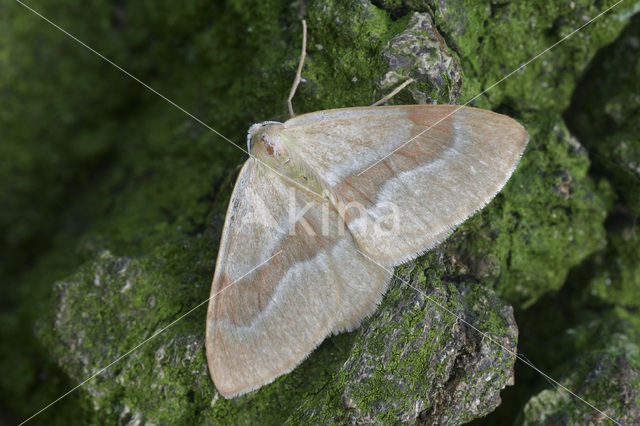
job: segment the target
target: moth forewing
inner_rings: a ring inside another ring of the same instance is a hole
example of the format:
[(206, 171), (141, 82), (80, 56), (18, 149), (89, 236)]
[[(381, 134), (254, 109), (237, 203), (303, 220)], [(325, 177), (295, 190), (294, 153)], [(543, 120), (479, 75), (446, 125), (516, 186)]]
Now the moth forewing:
[[(297, 218), (293, 226), (295, 232), (289, 233), (290, 214), (287, 210), (292, 183), (255, 159), (249, 159), (239, 176), (228, 211), (217, 261), (207, 319), (206, 351), (210, 372), (218, 390), (224, 397), (234, 397), (266, 384), (295, 367), (329, 334), (352, 328), (377, 305), (390, 279), (390, 274), (362, 256), (335, 209), (317, 209), (318, 197), (311, 192), (302, 190), (295, 193), (296, 210), (310, 203), (314, 205)], [(258, 209), (268, 209), (262, 216), (275, 218), (275, 226), (266, 226), (250, 217)], [(256, 268), (263, 260), (274, 256), (271, 261)], [(309, 234), (306, 227), (315, 231)], [(327, 228), (323, 231), (323, 219)]]
[[(302, 115), (285, 122), (283, 126), (291, 141), (300, 141), (288, 147), (289, 151), (316, 175), (322, 187), (326, 189), (359, 246), (376, 260), (385, 265), (398, 265), (433, 247), (449, 235), (455, 227), (493, 198), (510, 177), (527, 143), (528, 135), (522, 126), (513, 119), (490, 111), (450, 105), (414, 105), (410, 106), (367, 107), (328, 110)], [(399, 228), (392, 238), (377, 225), (390, 204), (397, 207)], [(343, 209), (354, 205), (363, 207), (359, 209)]]

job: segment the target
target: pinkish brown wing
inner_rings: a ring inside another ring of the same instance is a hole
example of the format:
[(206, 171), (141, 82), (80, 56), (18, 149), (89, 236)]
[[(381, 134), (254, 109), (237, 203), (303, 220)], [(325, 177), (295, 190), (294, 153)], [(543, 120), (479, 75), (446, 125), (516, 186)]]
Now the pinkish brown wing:
[(287, 147), (321, 182), (360, 247), (372, 257), (385, 265), (398, 265), (433, 247), (449, 235), (456, 226), (485, 205), (499, 192), (513, 172), (528, 140), (528, 134), (518, 122), (506, 116), (485, 110), (449, 105), (400, 106), (349, 108), (315, 112), (299, 116), (284, 123)]
[[(219, 392), (226, 397), (233, 397), (255, 389), (292, 370), (329, 334), (353, 328), (378, 305), (391, 275), (358, 253), (353, 238), (331, 204), (292, 185), (252, 157), (244, 166), (237, 180), (228, 210), (218, 256), (207, 317), (206, 352), (210, 373)], [(298, 220), (293, 220), (302, 212)]]

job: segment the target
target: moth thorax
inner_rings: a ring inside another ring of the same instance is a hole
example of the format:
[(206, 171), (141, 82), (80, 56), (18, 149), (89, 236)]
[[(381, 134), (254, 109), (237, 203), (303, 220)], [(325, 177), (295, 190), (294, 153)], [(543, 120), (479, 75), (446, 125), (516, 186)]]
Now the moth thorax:
[(284, 148), (278, 139), (278, 138), (273, 137), (266, 132), (264, 132), (260, 137), (260, 143), (262, 143), (263, 147), (268, 155), (275, 158), (280, 158), (284, 152)]
[(249, 132), (251, 140), (252, 151), (259, 156), (268, 158), (282, 162), (286, 161), (287, 157), (286, 149), (281, 140), (282, 136), (281, 123), (276, 123), (268, 122), (252, 126)]

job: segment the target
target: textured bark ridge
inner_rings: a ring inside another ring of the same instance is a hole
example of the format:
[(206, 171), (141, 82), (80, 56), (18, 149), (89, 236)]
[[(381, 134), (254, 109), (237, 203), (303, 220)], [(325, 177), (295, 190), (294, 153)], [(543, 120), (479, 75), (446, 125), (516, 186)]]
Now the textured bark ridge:
[(414, 12), (411, 16), (406, 28), (387, 43), (382, 52), (384, 58), (388, 65), (388, 70), (378, 85), (384, 90), (390, 91), (409, 77), (413, 78), (429, 89), (419, 88), (414, 85), (407, 89), (412, 95), (416, 103), (422, 104), (429, 103), (456, 103), (460, 97), (462, 86), (462, 70), (459, 62), (438, 31), (430, 14)]
[[(316, 398), (308, 400), (291, 420), (295, 423), (306, 418), (325, 423), (377, 424), (381, 419), (396, 419), (404, 423), (459, 424), (488, 413), (500, 404), (499, 390), (513, 383), (513, 363), (515, 359), (517, 332), (512, 308), (500, 301), (493, 292), (475, 283), (454, 282), (452, 275), (442, 280), (432, 271), (426, 277), (423, 272), (424, 264), (414, 263), (400, 269), (408, 271), (398, 276), (379, 311), (359, 330), (350, 355), (337, 373), (337, 380), (330, 384), (331, 390)], [(480, 333), (467, 324), (472, 324), (486, 334)]]
[(600, 412), (571, 397), (565, 392), (559, 389), (548, 389), (538, 393), (530, 399), (524, 408), (522, 419), (525, 424), (589, 424), (604, 421), (606, 415), (625, 425), (635, 424), (640, 417), (640, 394), (637, 387), (640, 379), (640, 321), (622, 309), (613, 309), (596, 320), (584, 323), (574, 328), (568, 329), (564, 335), (560, 336), (564, 345), (570, 346), (578, 355), (573, 359), (564, 359), (553, 372), (563, 385), (577, 393), (592, 403)]
[[(196, 0), (184, 3), (66, 1), (64, 8), (44, 2), (39, 11), (240, 145), (251, 123), (287, 119), (286, 97), (298, 63), (302, 16), (309, 23), (308, 57), (294, 104), (296, 113), (371, 104), (409, 76), (417, 80), (390, 103), (464, 103), (490, 87), (469, 105), (505, 113), (524, 124), (531, 139), (515, 174), (500, 194), (441, 246), (395, 271), (398, 276), (376, 312), (356, 330), (329, 338), (296, 369), (257, 391), (229, 401), (219, 397), (209, 377), (204, 356), (205, 305), (180, 318), (208, 298), (220, 233), (237, 166), (245, 154), (128, 79), (18, 5), (7, 6), (0, 15), (1, 111), (0, 215), (2, 296), (0, 315), (0, 423), (19, 423), (92, 375), (99, 374), (36, 418), (43, 424), (249, 424), (371, 423), (458, 424), (485, 416), (486, 424), (598, 423), (603, 415), (550, 385), (536, 372), (516, 362), (510, 351), (516, 349), (544, 371), (619, 421), (633, 424), (638, 418), (640, 248), (638, 194), (640, 42), (637, 0), (627, 0), (501, 84), (494, 83), (613, 4), (614, 0), (549, 1), (478, 2), (469, 0), (243, 1)], [(434, 300), (487, 334), (483, 336), (434, 304)]]

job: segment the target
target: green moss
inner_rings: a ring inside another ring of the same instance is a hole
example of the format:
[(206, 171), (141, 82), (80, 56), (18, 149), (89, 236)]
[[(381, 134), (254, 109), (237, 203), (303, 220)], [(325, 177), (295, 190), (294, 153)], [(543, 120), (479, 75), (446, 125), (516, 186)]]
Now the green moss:
[(406, 22), (393, 23), (388, 15), (368, 2), (344, 2), (318, 1), (310, 4), (306, 12), (310, 30), (308, 46), (310, 50), (305, 71), (305, 78), (307, 82), (298, 93), (297, 102), (299, 111), (311, 111), (349, 106), (368, 104), (380, 97), (376, 84), (384, 71), (384, 63), (380, 53), (385, 43), (397, 32), (403, 29)]
[[(243, 154), (138, 85), (26, 11), (15, 6), (0, 25), (8, 35), (1, 49), (10, 71), (2, 79), (3, 102), (2, 191), (3, 210), (0, 225), (5, 241), (1, 263), (5, 286), (12, 282), (6, 300), (12, 310), (2, 314), (4, 342), (14, 342), (3, 350), (3, 396), (17, 420), (26, 418), (84, 378), (72, 363), (59, 363), (74, 382), (66, 381), (48, 359), (63, 349), (55, 334), (40, 333), (49, 350), (45, 350), (29, 336), (35, 320), (50, 323), (57, 300), (50, 297), (53, 282), (72, 273), (85, 262), (98, 262), (103, 249), (145, 264), (155, 279), (143, 282), (149, 295), (168, 285), (173, 300), (166, 300), (166, 311), (155, 312), (132, 329), (111, 323), (115, 307), (80, 301), (74, 307), (90, 312), (97, 330), (114, 337), (107, 351), (99, 345), (82, 348), (92, 369), (126, 351), (134, 343), (146, 337), (150, 328), (173, 318), (181, 309), (207, 298), (220, 226), (207, 227), (208, 221), (222, 217), (230, 190), (219, 192)], [(90, 5), (41, 6), (44, 14), (173, 100), (243, 145), (245, 128), (254, 120), (247, 111), (273, 116), (275, 96), (265, 97), (251, 81), (263, 80), (246, 66), (257, 50), (255, 42), (238, 51), (228, 33), (244, 33), (246, 26), (230, 8), (203, 2), (193, 3), (176, 14), (171, 4), (135, 3), (123, 8), (95, 2)], [(101, 383), (105, 388), (105, 405), (116, 418), (123, 409), (123, 383)], [(134, 401), (148, 400), (151, 382), (132, 387)], [(81, 389), (69, 401), (69, 414), (76, 417), (77, 405), (89, 395)], [(65, 400), (56, 405), (55, 419), (64, 424)], [(145, 307), (145, 298), (129, 300), (130, 306)], [(43, 412), (43, 421), (53, 421), (53, 412)], [(203, 331), (203, 313), (194, 330)], [(156, 417), (173, 411), (154, 409)], [(272, 55), (270, 64), (282, 67)], [(152, 353), (141, 351), (141, 359)], [(270, 28), (281, 29), (275, 21)], [(241, 84), (233, 84), (241, 74)], [(94, 412), (88, 403), (86, 413)]]
[(608, 233), (607, 247), (591, 256), (589, 260), (575, 275), (572, 284), (579, 296), (574, 302), (594, 306), (612, 305), (637, 307), (640, 302), (640, 267), (637, 260), (640, 255), (640, 241), (636, 228), (637, 216), (640, 211), (640, 186), (639, 182), (640, 172), (637, 168), (637, 161), (640, 156), (640, 126), (640, 101), (639, 92), (640, 64), (639, 29), (640, 19), (636, 16), (617, 42), (598, 55), (580, 83), (584, 89), (575, 94), (572, 106), (566, 114), (567, 119), (591, 150), (594, 163), (593, 173), (613, 181), (617, 200), (606, 221)]
[[(488, 1), (457, 0), (450, 2), (430, 2), (438, 24), (446, 35), (450, 45), (459, 52), (466, 73), (468, 88), (465, 92), (468, 99), (475, 95), (478, 82), (486, 89), (522, 64), (534, 57), (583, 24), (585, 16), (594, 17), (608, 7), (614, 5), (615, 1), (593, 2), (585, 0), (568, 3), (562, 2), (539, 4), (527, 2), (496, 3)], [(521, 71), (492, 88), (486, 95), (491, 105), (507, 104), (522, 111), (532, 111), (561, 112), (567, 107), (578, 76), (593, 57), (598, 48), (614, 40), (619, 33), (635, 6), (631, 3), (618, 5), (606, 19), (600, 19), (590, 24), (588, 29), (576, 33), (548, 54), (532, 62)]]
[(566, 114), (569, 123), (592, 152), (597, 174), (606, 176), (614, 182), (617, 192), (632, 215), (637, 216), (640, 211), (640, 143), (637, 136), (640, 132), (640, 81), (640, 47), (638, 43), (640, 20), (636, 15), (618, 42), (599, 54), (581, 81), (583, 89), (574, 95), (572, 106)]
[[(604, 313), (577, 327), (571, 329), (561, 338), (563, 349), (555, 358), (562, 359), (562, 355), (568, 353), (579, 354), (572, 360), (567, 360), (556, 368), (552, 373), (562, 384), (588, 401), (594, 406), (623, 424), (632, 424), (640, 414), (640, 402), (638, 396), (640, 389), (640, 322), (637, 317), (618, 308)], [(549, 389), (541, 392), (530, 400), (524, 409), (523, 418), (525, 424), (538, 424), (550, 421), (560, 421), (579, 424), (594, 422), (605, 417), (592, 408), (559, 389)]]
[(611, 197), (606, 185), (597, 186), (586, 175), (590, 163), (584, 151), (561, 122), (540, 130), (533, 124), (528, 126), (531, 141), (516, 172), (499, 197), (486, 209), (465, 223), (459, 231), (461, 238), (452, 240), (474, 275), (483, 277), (486, 285), (495, 285), (498, 292), (513, 303), (524, 307), (529, 306), (547, 291), (560, 289), (570, 269), (596, 250), (603, 248), (605, 244), (604, 222)]
[(630, 308), (637, 308), (640, 304), (640, 266), (638, 262), (640, 255), (640, 244), (635, 227), (633, 218), (629, 218), (624, 215), (614, 214), (608, 219), (607, 223), (610, 228), (607, 247), (591, 256), (588, 260), (571, 278), (571, 285), (577, 296), (572, 302), (577, 305), (596, 307), (609, 306), (624, 306)]
[(495, 82), (582, 24), (580, 16), (594, 16), (613, 2), (596, 6), (589, 2), (545, 4), (544, 8), (521, 2), (499, 4), (460, 1), (432, 4), (438, 26), (442, 28), (450, 45), (459, 53), (466, 77), (463, 88), (463, 100), (470, 99), (484, 89), (490, 90), (472, 102), (483, 107), (493, 107), (513, 115), (518, 112), (530, 135), (530, 143), (516, 172), (498, 199), (493, 201), (490, 206), (465, 224), (461, 231), (473, 230), (470, 243), (462, 242), (461, 253), (470, 260), (472, 272), (487, 277), (486, 284), (493, 285), (497, 278), (497, 291), (511, 302), (524, 307), (531, 305), (544, 293), (561, 287), (570, 269), (605, 244), (603, 223), (612, 195), (606, 184), (593, 183), (587, 175), (590, 163), (563, 123), (552, 117), (559, 115), (568, 106), (578, 78), (599, 47), (609, 43), (621, 31), (632, 4), (616, 8), (609, 19), (594, 21), (588, 29), (577, 33), (540, 59), (533, 61), (521, 71), (494, 87)]
[[(378, 312), (364, 323), (356, 333), (353, 349), (336, 376), (337, 380), (327, 383), (322, 393), (308, 397), (301, 408), (288, 421), (293, 424), (309, 419), (328, 423), (358, 422), (364, 419), (384, 423), (392, 423), (398, 420), (415, 421), (417, 412), (424, 411), (424, 417), (432, 420), (447, 419), (455, 423), (468, 420), (494, 408), (489, 395), (496, 394), (510, 379), (511, 357), (490, 339), (501, 339), (508, 346), (515, 345), (514, 329), (509, 310), (505, 311), (492, 293), (477, 285), (442, 281), (442, 275), (446, 274), (448, 262), (438, 262), (435, 255), (431, 254), (412, 264), (412, 272), (401, 276), (387, 293)], [(456, 315), (473, 324), (478, 323), (486, 338), (466, 326)], [(488, 359), (482, 358), (486, 350), (493, 356)], [(479, 378), (489, 372), (491, 380)], [(424, 271), (430, 271), (426, 280)]]

